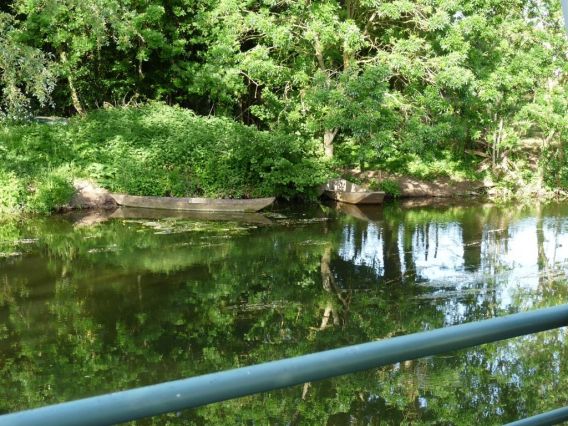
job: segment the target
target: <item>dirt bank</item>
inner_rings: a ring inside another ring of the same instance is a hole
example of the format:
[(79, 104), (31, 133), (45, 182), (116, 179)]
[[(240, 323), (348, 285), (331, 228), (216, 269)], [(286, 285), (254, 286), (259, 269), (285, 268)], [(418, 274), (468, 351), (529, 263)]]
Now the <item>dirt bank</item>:
[(439, 178), (429, 181), (407, 176), (395, 174), (383, 171), (369, 171), (359, 172), (351, 171), (349, 174), (362, 181), (364, 186), (377, 186), (383, 181), (392, 181), (396, 182), (400, 190), (400, 197), (441, 197), (445, 198), (456, 197), (473, 196), (480, 195), (486, 192), (489, 187), (481, 181), (456, 181), (446, 177)]

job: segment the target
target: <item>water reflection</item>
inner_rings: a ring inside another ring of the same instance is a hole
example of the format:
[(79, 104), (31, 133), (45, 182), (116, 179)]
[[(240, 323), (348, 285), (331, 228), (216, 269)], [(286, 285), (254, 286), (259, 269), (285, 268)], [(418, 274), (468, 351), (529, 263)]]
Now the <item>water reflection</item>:
[[(402, 281), (412, 281), (436, 290), (441, 288), (446, 296), (456, 295), (448, 290), (455, 290), (467, 294), (469, 290), (479, 289), (482, 284), (489, 285), (501, 293), (497, 298), (500, 308), (504, 309), (512, 303), (512, 297), (520, 288), (534, 291), (542, 284), (543, 278), (565, 278), (568, 261), (568, 219), (565, 215), (568, 211), (562, 206), (554, 205), (532, 209), (501, 209), (487, 205), (480, 205), (475, 207), (465, 208), (454, 207), (429, 209), (434, 221), (424, 210), (406, 209), (389, 206), (382, 211), (381, 220), (372, 221), (365, 217), (366, 224), (360, 221), (344, 224), (338, 255), (343, 260), (357, 266), (364, 266), (373, 270), (379, 284), (386, 276)], [(354, 213), (341, 208), (340, 212), (362, 220), (362, 213)], [(419, 215), (426, 215), (422, 221)], [(430, 295), (438, 294), (434, 290)]]
[(345, 261), (358, 266), (365, 266), (369, 267), (375, 271), (377, 276), (380, 277), (384, 275), (384, 269), (385, 265), (384, 261), (383, 238), (381, 230), (376, 224), (371, 223), (364, 226), (362, 230), (360, 224), (347, 224), (343, 230), (342, 240), (339, 249), (339, 256)]
[[(0, 413), (69, 399), (296, 355), (560, 303), (568, 301), (568, 204), (554, 204), (529, 208), (510, 206), (502, 208), (485, 204), (420, 206), (392, 204), (370, 209), (340, 206), (273, 212), (269, 221), (232, 217), (211, 221), (200, 218), (120, 217), (91, 221), (76, 217), (1, 221), (0, 226)], [(497, 424), (563, 405), (568, 397), (568, 352), (565, 329), (440, 356), (401, 363), (380, 369), (221, 404), (141, 422), (183, 424), (399, 424), (403, 422), (415, 424)]]

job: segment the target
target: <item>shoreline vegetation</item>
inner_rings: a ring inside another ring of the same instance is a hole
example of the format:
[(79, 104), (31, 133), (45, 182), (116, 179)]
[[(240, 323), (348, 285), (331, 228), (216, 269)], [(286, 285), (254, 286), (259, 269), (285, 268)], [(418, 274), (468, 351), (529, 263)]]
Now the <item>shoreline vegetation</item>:
[(342, 177), (394, 196), (463, 196), (481, 192), (496, 200), (566, 197), (568, 188), (568, 56), (568, 41), (558, 0), (489, 0), (473, 3), (466, 0), (309, 1), (295, 2), (217, 0), (128, 2), (121, 0), (100, 0), (95, 8), (82, 1), (7, 0), (0, 7), (0, 210), (47, 213), (63, 207), (72, 195), (74, 180), (88, 181), (111, 191), (137, 195), (248, 198), (276, 196), (282, 199), (315, 200), (319, 186), (332, 178)]
[(109, 191), (140, 195), (184, 197), (201, 196), (216, 198), (249, 198), (275, 195), (280, 198), (316, 201), (319, 186), (332, 177), (342, 176), (371, 190), (383, 190), (392, 198), (418, 198), (422, 197), (461, 198), (484, 196), (494, 201), (566, 198), (567, 194), (562, 188), (547, 187), (535, 181), (515, 186), (506, 181), (493, 180), (490, 174), (477, 174), (472, 170), (456, 167), (460, 163), (446, 159), (420, 163), (415, 158), (399, 171), (384, 171), (340, 168), (339, 163), (323, 158), (317, 139), (306, 140), (293, 135), (263, 131), (222, 118), (201, 117), (189, 110), (154, 102), (139, 106), (98, 110), (66, 120), (53, 120), (5, 125), (0, 128), (0, 187), (0, 213), (24, 212), (43, 213), (86, 207), (70, 203), (80, 186), (88, 182)]
[(317, 185), (326, 179), (325, 164), (317, 160), (317, 146), (288, 135), (257, 130), (224, 118), (203, 118), (186, 109), (155, 103), (145, 106), (102, 110), (71, 118), (66, 124), (25, 124), (2, 127), (1, 134), (0, 184), (4, 189), (0, 198), (0, 205), (6, 210), (21, 208), (34, 212), (47, 212), (67, 205), (74, 191), (73, 182), (78, 179), (92, 181), (112, 192), (137, 195), (170, 196), (174, 197), (201, 196), (216, 198), (251, 198), (276, 195), (287, 198), (301, 195), (314, 198)]
[[(294, 135), (259, 130), (224, 118), (201, 117), (189, 110), (154, 102), (144, 105), (99, 110), (65, 120), (55, 119), (40, 122), (16, 123), (2, 126), (0, 146), (0, 213), (19, 212), (46, 213), (85, 207), (85, 205), (69, 203), (82, 186), (135, 195), (170, 196), (203, 196), (217, 198), (250, 198), (275, 195), (282, 199), (316, 200), (319, 187), (330, 178), (342, 176), (371, 190), (383, 190), (392, 198), (464, 198), (483, 196), (495, 201), (532, 198), (547, 199), (566, 197), (566, 192), (559, 188), (547, 188), (534, 183), (513, 187), (502, 181), (494, 181), (489, 174), (477, 174), (471, 169), (461, 168), (447, 158), (436, 161), (420, 163), (414, 158), (397, 172), (340, 168), (341, 164), (325, 158), (317, 139), (307, 140)], [(413, 177), (410, 170), (418, 171)]]

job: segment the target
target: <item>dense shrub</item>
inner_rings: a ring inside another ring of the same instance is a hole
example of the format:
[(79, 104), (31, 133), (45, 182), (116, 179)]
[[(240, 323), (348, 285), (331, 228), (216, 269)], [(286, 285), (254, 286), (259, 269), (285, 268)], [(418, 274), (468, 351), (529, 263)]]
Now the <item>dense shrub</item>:
[(63, 167), (47, 173), (36, 180), (35, 185), (32, 189), (31, 193), (28, 197), (27, 206), (28, 210), (39, 213), (45, 213), (62, 208), (68, 204), (74, 192), (74, 188), (72, 182), (72, 175), (67, 167)]
[(385, 179), (378, 184), (378, 188), (382, 191), (391, 196), (395, 198), (400, 196), (401, 194), (401, 189), (397, 181), (392, 179)]
[(319, 159), (319, 143), (277, 133), (263, 132), (224, 118), (203, 118), (185, 109), (153, 103), (142, 107), (118, 108), (96, 111), (84, 117), (73, 118), (68, 124), (48, 125), (33, 124), (2, 128), (0, 143), (0, 170), (7, 176), (27, 182), (34, 192), (27, 196), (27, 208), (36, 211), (44, 211), (58, 207), (69, 194), (71, 178), (77, 176), (94, 180), (111, 191), (142, 195), (174, 196), (249, 197), (272, 195), (291, 197), (299, 195), (310, 196), (314, 188), (325, 180), (325, 170)]
[(21, 204), (24, 192), (21, 180), (12, 172), (6, 172), (0, 169), (0, 214), (5, 213), (11, 213), (17, 211)]
[(563, 145), (552, 147), (547, 147), (547, 149), (543, 150), (543, 154), (540, 160), (539, 168), (541, 168), (545, 183), (546, 183), (549, 188), (560, 188), (565, 190), (568, 189), (568, 147)]

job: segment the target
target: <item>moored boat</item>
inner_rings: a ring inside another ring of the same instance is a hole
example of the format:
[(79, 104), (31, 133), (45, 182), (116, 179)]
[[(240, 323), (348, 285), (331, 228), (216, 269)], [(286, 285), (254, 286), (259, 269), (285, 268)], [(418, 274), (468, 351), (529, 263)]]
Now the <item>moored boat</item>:
[(351, 204), (379, 204), (383, 202), (385, 193), (380, 191), (369, 191), (362, 187), (344, 179), (336, 179), (328, 182), (323, 189), (326, 196), (336, 201)]
[(121, 194), (111, 194), (119, 206), (158, 209), (194, 211), (223, 212), (256, 212), (271, 205), (275, 201), (275, 197), (248, 199), (223, 199), (201, 198), (185, 198), (167, 197), (145, 196), (137, 196)]

